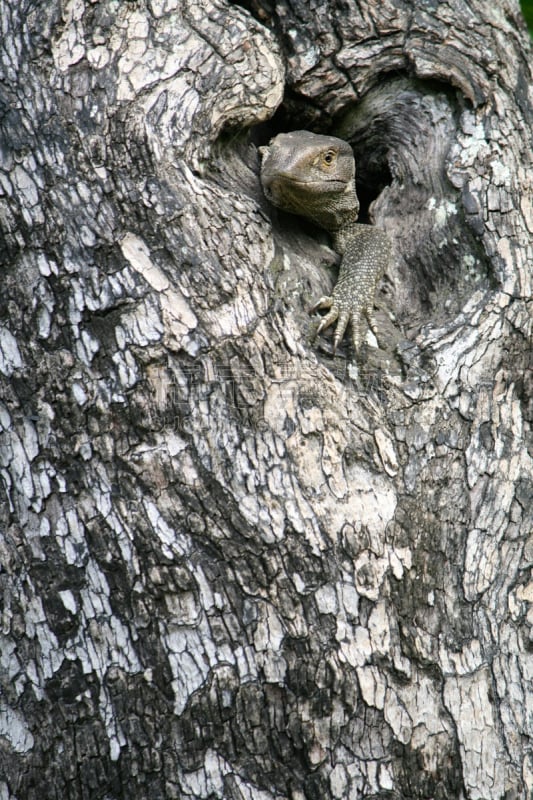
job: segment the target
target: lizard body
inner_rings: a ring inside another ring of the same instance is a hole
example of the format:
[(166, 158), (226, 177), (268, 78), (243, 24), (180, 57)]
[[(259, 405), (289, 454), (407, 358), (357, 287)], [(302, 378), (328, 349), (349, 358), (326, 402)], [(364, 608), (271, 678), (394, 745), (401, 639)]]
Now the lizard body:
[(347, 325), (351, 322), (354, 350), (359, 351), (364, 317), (377, 338), (377, 327), (373, 313), (374, 298), (377, 285), (390, 259), (390, 241), (384, 232), (372, 226), (357, 223), (359, 208), (355, 187), (355, 162), (350, 144), (336, 137), (314, 134), (304, 130), (276, 136), (267, 147), (259, 148), (262, 156), (261, 181), (265, 195), (275, 206), (313, 221), (332, 235), (334, 249), (342, 256), (338, 280), (331, 295), (322, 297), (310, 310), (329, 309), (321, 321), (316, 334), (337, 321), (334, 337), (334, 351), (343, 338)]

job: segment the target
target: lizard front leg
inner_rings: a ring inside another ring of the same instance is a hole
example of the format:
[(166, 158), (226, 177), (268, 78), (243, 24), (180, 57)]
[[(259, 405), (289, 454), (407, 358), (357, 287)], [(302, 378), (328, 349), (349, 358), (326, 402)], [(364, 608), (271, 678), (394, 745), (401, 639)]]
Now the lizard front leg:
[(328, 309), (328, 313), (322, 319), (317, 330), (317, 335), (337, 321), (333, 342), (333, 349), (335, 353), (349, 323), (351, 326), (352, 340), (355, 353), (359, 352), (363, 331), (363, 321), (367, 322), (379, 343), (378, 328), (373, 311), (374, 298), (377, 285), (390, 258), (390, 244), (384, 232), (370, 226), (351, 226), (348, 237), (343, 231), (343, 238), (335, 243), (337, 249), (344, 253), (341, 264), (338, 281), (331, 295), (321, 297), (311, 310)]

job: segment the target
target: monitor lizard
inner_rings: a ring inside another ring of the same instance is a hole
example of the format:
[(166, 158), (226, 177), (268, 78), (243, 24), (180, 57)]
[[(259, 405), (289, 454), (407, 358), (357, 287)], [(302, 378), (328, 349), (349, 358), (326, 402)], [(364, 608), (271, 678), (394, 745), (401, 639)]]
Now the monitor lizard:
[(365, 317), (379, 344), (377, 324), (373, 313), (374, 298), (377, 285), (389, 262), (391, 251), (390, 241), (385, 233), (374, 226), (357, 223), (359, 207), (355, 186), (355, 161), (351, 146), (340, 138), (316, 134), (306, 131), (295, 131), (273, 137), (268, 146), (258, 148), (262, 158), (261, 181), (265, 195), (272, 204), (284, 210), (304, 217), (314, 222), (331, 234), (334, 248), (341, 256), (338, 280), (330, 296), (322, 296), (310, 310), (329, 309), (317, 328), (317, 335), (337, 320), (333, 343), (334, 353), (343, 337), (350, 322), (355, 353), (359, 352)]

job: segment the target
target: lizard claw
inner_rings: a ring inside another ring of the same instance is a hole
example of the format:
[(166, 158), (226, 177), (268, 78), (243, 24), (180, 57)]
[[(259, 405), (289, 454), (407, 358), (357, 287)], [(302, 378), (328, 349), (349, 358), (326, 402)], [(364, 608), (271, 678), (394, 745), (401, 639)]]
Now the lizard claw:
[(367, 315), (366, 313), (368, 323), (371, 330), (378, 344), (378, 347), (381, 347), (380, 340), (379, 331), (379, 327), (375, 317), (373, 311), (367, 309)]
[(335, 355), (337, 348), (343, 337), (350, 319), (350, 314), (346, 311), (342, 311), (337, 315), (338, 319), (333, 341), (333, 351)]
[(322, 309), (328, 309), (332, 307), (334, 303), (333, 298), (329, 296), (324, 295), (315, 303), (310, 307), (309, 313), (313, 313), (317, 310)]
[(322, 318), (317, 329), (316, 335), (318, 336), (319, 334), (332, 324), (333, 324), (338, 317), (338, 311), (334, 306), (329, 312), (329, 313)]
[(357, 312), (353, 312), (350, 316), (351, 325), (352, 331), (352, 340), (353, 346), (355, 353), (359, 353), (361, 334), (361, 314)]

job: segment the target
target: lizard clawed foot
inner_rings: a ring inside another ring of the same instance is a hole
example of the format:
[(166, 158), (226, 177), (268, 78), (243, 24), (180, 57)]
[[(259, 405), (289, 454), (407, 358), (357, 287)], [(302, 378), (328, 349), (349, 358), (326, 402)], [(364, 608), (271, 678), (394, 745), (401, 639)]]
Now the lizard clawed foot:
[(363, 331), (361, 330), (363, 317), (367, 320), (368, 324), (376, 339), (378, 347), (382, 347), (378, 335), (378, 326), (372, 310), (364, 309), (355, 308), (355, 310), (343, 308), (341, 304), (337, 302), (333, 296), (324, 296), (310, 308), (310, 314), (322, 308), (329, 311), (321, 320), (316, 331), (316, 337), (333, 324), (337, 323), (333, 339), (333, 354), (335, 354), (338, 347), (343, 338), (349, 323), (351, 327), (352, 342), (355, 353), (359, 353)]
[(336, 321), (337, 323), (333, 340), (333, 353), (335, 354), (338, 346), (343, 337), (351, 317), (348, 311), (340, 309), (333, 298), (329, 296), (322, 296), (318, 302), (311, 307), (310, 314), (319, 309), (330, 309), (328, 313), (321, 319), (316, 332), (316, 337)]

